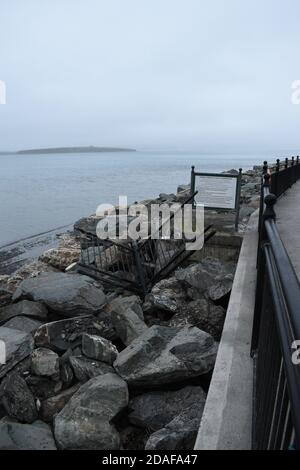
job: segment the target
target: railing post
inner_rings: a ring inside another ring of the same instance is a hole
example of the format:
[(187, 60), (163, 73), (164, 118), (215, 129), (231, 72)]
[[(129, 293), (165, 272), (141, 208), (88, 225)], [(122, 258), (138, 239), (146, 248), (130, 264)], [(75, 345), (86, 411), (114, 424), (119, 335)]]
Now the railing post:
[(285, 158), (285, 169), (289, 168), (288, 167), (289, 159), (287, 158)]
[[(258, 252), (257, 277), (255, 303), (253, 326), (251, 346), (251, 355), (253, 356), (258, 346), (260, 321), (261, 319), (261, 312), (263, 301), (265, 286), (265, 260), (263, 247), (267, 240), (267, 234), (265, 228), (265, 221), (269, 219), (276, 220), (276, 215), (274, 209), (274, 205), (276, 204), (277, 198), (273, 193), (268, 193), (264, 198), (265, 209), (262, 218), (262, 224), (259, 239)], [(266, 193), (269, 186), (270, 174), (265, 174), (265, 186), (264, 186)]]
[(276, 164), (276, 170), (274, 174), (272, 176), (272, 185), (271, 183), (272, 189), (272, 193), (274, 193), (278, 198), (279, 192), (279, 181), (280, 163), (280, 159), (277, 159)]
[[(195, 166), (192, 166), (191, 169), (191, 194), (192, 196), (195, 192)], [(193, 197), (192, 204), (193, 208), (195, 208), (195, 201)]]

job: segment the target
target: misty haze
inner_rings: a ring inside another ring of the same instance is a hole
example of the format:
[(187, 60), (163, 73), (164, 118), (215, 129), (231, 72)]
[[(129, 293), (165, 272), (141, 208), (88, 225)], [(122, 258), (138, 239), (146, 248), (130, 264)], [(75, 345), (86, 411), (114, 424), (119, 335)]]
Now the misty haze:
[[(0, 0), (0, 450), (97, 450), (97, 464), (135, 466), (146, 461), (146, 451), (156, 451), (151, 463), (199, 464), (199, 450), (300, 450), (300, 250), (299, 240), (300, 156), (300, 1), (292, 0)], [(193, 461), (182, 461), (181, 451), (196, 451)], [(161, 461), (164, 450), (173, 450), (173, 461)], [(136, 238), (128, 236), (128, 226), (134, 227)], [(177, 239), (174, 219), (181, 225)], [(99, 215), (97, 207), (110, 207)], [(157, 208), (155, 224), (150, 216)]]

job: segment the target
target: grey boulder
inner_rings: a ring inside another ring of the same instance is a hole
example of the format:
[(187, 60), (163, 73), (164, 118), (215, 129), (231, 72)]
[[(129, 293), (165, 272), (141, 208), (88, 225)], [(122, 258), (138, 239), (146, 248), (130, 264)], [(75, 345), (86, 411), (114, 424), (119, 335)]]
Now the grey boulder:
[(39, 302), (34, 302), (27, 300), (22, 300), (20, 302), (6, 306), (0, 309), (0, 324), (6, 323), (7, 321), (19, 316), (23, 317), (27, 317), (42, 321), (47, 321), (47, 308)]
[(34, 347), (34, 343), (33, 338), (30, 334), (17, 330), (4, 327), (0, 327), (0, 348), (3, 349), (5, 345), (5, 364), (1, 359), (1, 353), (0, 356), (0, 378), (4, 376), (11, 369), (28, 356), (30, 355)]
[(127, 310), (123, 310), (119, 312), (113, 311), (111, 315), (113, 325), (118, 336), (122, 341), (125, 345), (129, 345), (133, 340), (140, 336), (143, 332), (147, 330), (147, 327), (143, 320), (130, 308), (127, 308)]
[(69, 359), (70, 363), (75, 375), (76, 379), (81, 382), (85, 382), (96, 376), (103, 375), (109, 373), (114, 373), (114, 369), (109, 365), (103, 362), (101, 362), (82, 356), (71, 356)]
[(0, 420), (0, 450), (56, 450), (56, 446), (50, 427), (41, 421), (36, 421), (31, 424), (23, 424), (8, 420)]
[(193, 405), (197, 404), (198, 408), (203, 410), (205, 403), (206, 395), (202, 388), (198, 386), (188, 386), (184, 388), (176, 391), (156, 391), (143, 394), (133, 398), (129, 403), (129, 409), (133, 410), (129, 414), (129, 420), (132, 424), (152, 431), (156, 431), (167, 425), (171, 421), (183, 411)]
[(195, 326), (213, 336), (216, 341), (219, 341), (222, 333), (226, 312), (221, 306), (218, 306), (208, 299), (203, 298), (184, 304), (181, 308), (172, 318), (169, 323), (170, 326), (181, 327), (188, 325)]
[(36, 348), (31, 355), (31, 370), (33, 374), (40, 376), (47, 376), (51, 377), (59, 373), (59, 357), (56, 353), (49, 349), (45, 348)]
[[(235, 268), (234, 263), (225, 263), (215, 258), (207, 257), (196, 264), (184, 269), (180, 268), (176, 270), (175, 275), (176, 279), (181, 282), (189, 289), (189, 293), (193, 299), (197, 299), (205, 293), (209, 294), (209, 290), (212, 289), (211, 292), (212, 300), (218, 300), (219, 294), (213, 289), (217, 285), (219, 290), (224, 283), (224, 289), (226, 293), (230, 292), (232, 285), (232, 281)], [(225, 292), (221, 294), (223, 296)]]
[(82, 350), (85, 355), (90, 358), (95, 359), (107, 363), (111, 365), (115, 360), (117, 358), (118, 352), (116, 348), (112, 343), (112, 342), (106, 339), (101, 337), (102, 336), (90, 335), (85, 333), (82, 337)]
[(152, 289), (150, 294), (146, 298), (144, 306), (144, 311), (147, 312), (155, 311), (157, 309), (170, 313), (176, 313), (184, 301), (186, 297), (185, 292), (181, 284), (175, 277), (173, 277), (166, 279), (162, 280), (156, 284)]
[(125, 312), (129, 309), (133, 310), (138, 317), (143, 321), (144, 319), (142, 306), (141, 308), (141, 299), (138, 297), (134, 295), (131, 296), (125, 297), (118, 297), (110, 302), (108, 305), (108, 310), (112, 313), (119, 313), (121, 314)]
[(203, 411), (203, 405), (196, 403), (185, 409), (169, 423), (166, 426), (152, 434), (146, 443), (145, 450), (187, 450), (191, 451), (194, 447), (195, 442), (199, 426)]
[(128, 389), (126, 383), (119, 377), (115, 374), (107, 374), (93, 378), (80, 387), (63, 409), (56, 417), (54, 423), (54, 430), (56, 441), (61, 449), (79, 449), (102, 450), (112, 450), (120, 448), (120, 436), (112, 421), (128, 404)]
[(11, 319), (3, 325), (7, 328), (14, 329), (28, 333), (30, 333), (34, 334), (34, 333), (42, 324), (41, 322), (28, 317), (22, 316), (18, 316)]
[(34, 397), (24, 379), (19, 374), (12, 373), (2, 382), (1, 386), (2, 404), (9, 416), (16, 419), (21, 422), (27, 423), (31, 423), (37, 419), (37, 412)]
[(152, 326), (145, 333), (135, 340), (125, 349), (120, 353), (114, 363), (114, 367), (122, 378), (127, 381), (129, 385), (141, 387), (150, 387), (164, 384), (175, 383), (187, 378), (199, 376), (208, 372), (214, 367), (217, 349), (215, 342), (211, 336), (195, 327), (187, 326), (182, 328), (159, 326)]
[(13, 296), (13, 301), (27, 299), (41, 302), (47, 306), (52, 311), (65, 317), (71, 317), (89, 314), (94, 314), (100, 311), (102, 306), (106, 301), (106, 297), (101, 288), (97, 287), (95, 281), (86, 276), (75, 274), (69, 274), (57, 272), (47, 272), (39, 275), (38, 277), (25, 279), (18, 287)]

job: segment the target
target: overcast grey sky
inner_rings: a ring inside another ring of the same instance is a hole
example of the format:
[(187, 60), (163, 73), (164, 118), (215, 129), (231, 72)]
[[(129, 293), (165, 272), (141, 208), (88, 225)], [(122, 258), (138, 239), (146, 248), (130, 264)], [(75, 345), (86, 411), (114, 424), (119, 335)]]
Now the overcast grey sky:
[(300, 77), (300, 0), (19, 0), (0, 0), (0, 79), (6, 81), (7, 105), (0, 105), (0, 150), (50, 146), (85, 145), (128, 146), (144, 149), (163, 149), (209, 151), (246, 151), (290, 149), (300, 148), (300, 106), (291, 105), (291, 83)]

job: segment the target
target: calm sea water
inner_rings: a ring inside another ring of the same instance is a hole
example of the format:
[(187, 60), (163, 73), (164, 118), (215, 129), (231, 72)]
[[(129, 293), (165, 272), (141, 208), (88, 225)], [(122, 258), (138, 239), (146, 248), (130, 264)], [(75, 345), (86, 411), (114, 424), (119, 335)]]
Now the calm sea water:
[(161, 192), (176, 192), (178, 184), (187, 184), (190, 179), (190, 170), (192, 165), (196, 166), (197, 170), (215, 172), (242, 167), (246, 169), (262, 162), (267, 155), (204, 155), (185, 153), (128, 152), (122, 153), (27, 155), (0, 155), (0, 172), (1, 176), (0, 191), (0, 220), (1, 224), (0, 237), (0, 247), (8, 243), (71, 223), (80, 218), (94, 212), (99, 204), (104, 203), (118, 204), (118, 195), (127, 195), (129, 202), (157, 196)]

